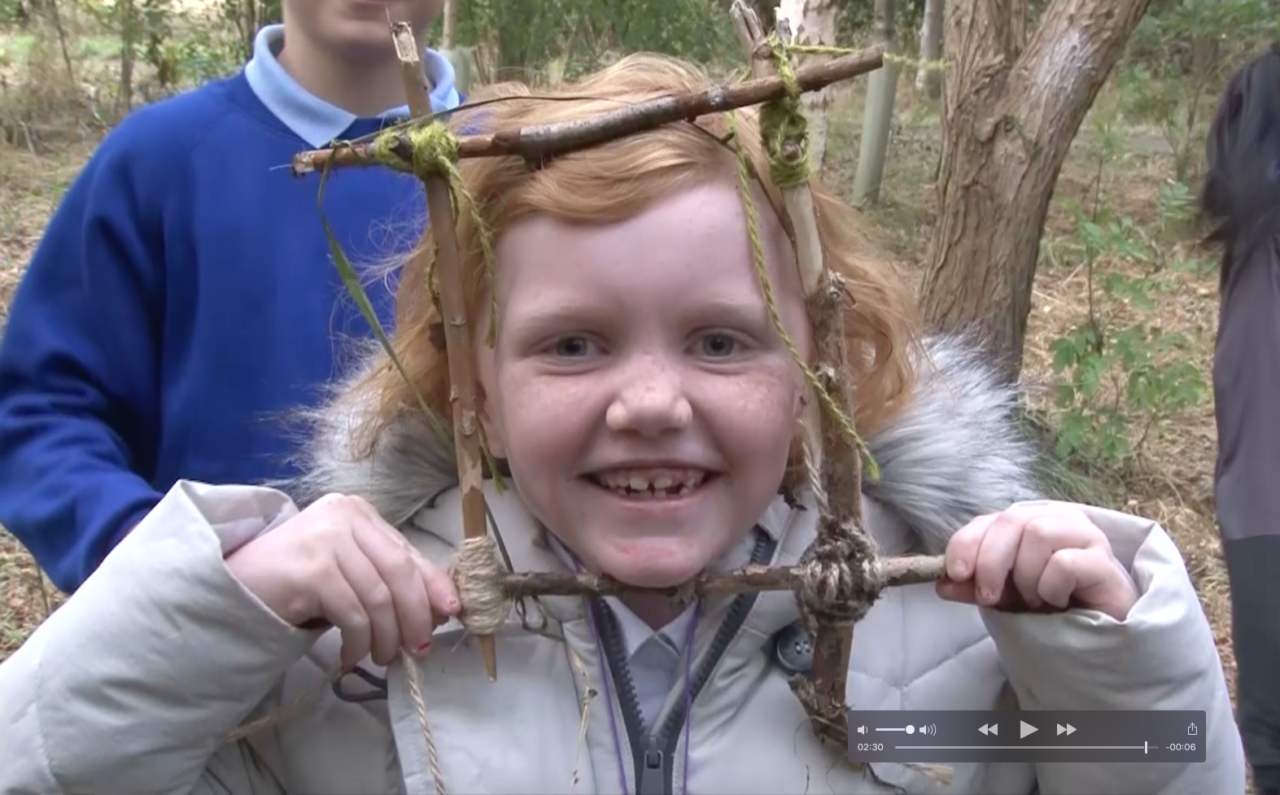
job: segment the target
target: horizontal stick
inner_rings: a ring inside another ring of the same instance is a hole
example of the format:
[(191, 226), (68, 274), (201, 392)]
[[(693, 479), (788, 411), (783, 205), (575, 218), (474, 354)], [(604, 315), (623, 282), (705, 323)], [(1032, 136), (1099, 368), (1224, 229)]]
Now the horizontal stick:
[[(801, 568), (793, 566), (767, 567), (750, 565), (733, 572), (722, 574), (705, 574), (687, 585), (667, 588), (645, 588), (628, 585), (610, 577), (585, 573), (521, 572), (504, 574), (501, 579), (502, 588), (509, 599), (533, 596), (599, 595), (604, 596), (619, 596), (630, 593), (644, 593), (685, 598), (764, 591), (797, 590), (801, 585)], [(944, 556), (911, 555), (881, 558), (876, 561), (878, 582), (881, 588), (886, 588), (947, 581)], [(1020, 593), (1010, 573), (1007, 577), (1001, 597), (991, 608), (1004, 612), (1051, 614), (1079, 606), (1075, 599), (1066, 607), (1042, 604), (1032, 607)]]
[[(796, 567), (773, 567), (749, 566), (728, 574), (704, 574), (688, 586), (655, 589), (632, 586), (609, 577), (590, 574), (566, 574), (547, 572), (523, 572), (506, 574), (502, 578), (502, 588), (510, 598), (543, 595), (589, 595), (613, 596), (641, 592), (672, 596), (705, 596), (760, 591), (795, 590), (800, 586), (800, 569)], [(881, 559), (877, 563), (881, 587), (901, 586), (940, 581), (945, 576), (944, 558), (940, 556), (905, 556)]]
[[(706, 90), (660, 97), (574, 120), (485, 134), (459, 137), (459, 157), (466, 158), (516, 155), (535, 164), (556, 153), (587, 147), (665, 124), (774, 100), (785, 96), (786, 86), (778, 76), (745, 81), (732, 86), (717, 86)], [(883, 46), (877, 46), (798, 69), (794, 74), (801, 91), (812, 91), (881, 68), (883, 61)], [(325, 168), (364, 167), (379, 165), (370, 142), (301, 152), (293, 160), (292, 173), (296, 176), (317, 172)], [(407, 132), (396, 134), (399, 139), (389, 148), (405, 159), (404, 167), (410, 170), (411, 164), (405, 156), (413, 150)]]

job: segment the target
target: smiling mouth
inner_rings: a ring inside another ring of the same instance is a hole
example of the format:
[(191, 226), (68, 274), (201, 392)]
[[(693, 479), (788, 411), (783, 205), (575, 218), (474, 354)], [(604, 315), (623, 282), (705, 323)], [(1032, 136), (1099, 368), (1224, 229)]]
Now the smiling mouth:
[(651, 469), (621, 469), (590, 474), (585, 478), (595, 485), (623, 498), (642, 500), (674, 499), (687, 496), (704, 487), (719, 475), (707, 470), (692, 468), (655, 468)]

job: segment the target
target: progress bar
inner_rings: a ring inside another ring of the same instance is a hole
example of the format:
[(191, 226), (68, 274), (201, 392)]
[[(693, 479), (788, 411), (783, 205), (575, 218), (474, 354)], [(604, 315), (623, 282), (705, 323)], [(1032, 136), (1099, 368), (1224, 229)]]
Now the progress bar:
[(1004, 746), (973, 746), (931, 745), (927, 746), (913, 745), (894, 745), (895, 750), (1018, 750), (1047, 750), (1066, 751), (1089, 750), (1140, 750), (1144, 752), (1148, 752), (1149, 744), (1145, 744), (1141, 746), (1111, 746), (1107, 745), (1097, 746), (1080, 745), (1064, 746), (1032, 746), (1026, 745)]

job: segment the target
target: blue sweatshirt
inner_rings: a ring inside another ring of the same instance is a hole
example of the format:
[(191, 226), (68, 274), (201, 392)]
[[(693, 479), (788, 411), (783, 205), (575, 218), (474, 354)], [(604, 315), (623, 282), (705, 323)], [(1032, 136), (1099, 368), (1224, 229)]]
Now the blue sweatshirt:
[[(269, 47), (281, 33), (274, 28), (261, 33), (255, 61), (241, 74), (135, 111), (110, 133), (64, 197), (16, 293), (0, 347), (0, 523), (22, 541), (60, 589), (73, 592), (177, 480), (252, 484), (290, 476), (291, 436), (285, 415), (317, 400), (325, 384), (344, 372), (343, 337), (367, 337), (371, 330), (350, 299), (329, 252), (317, 200), (319, 176), (293, 177), (288, 167), (297, 152), (376, 131), (385, 121), (349, 117), (303, 92), (275, 62)], [(420, 182), (386, 168), (334, 171), (326, 184), (324, 214), (353, 267), (381, 264), (416, 242), (426, 213)], [(436, 109), (459, 104), (448, 62), (430, 51)], [(391, 326), (393, 285), (368, 284), (365, 288), (386, 329)]]

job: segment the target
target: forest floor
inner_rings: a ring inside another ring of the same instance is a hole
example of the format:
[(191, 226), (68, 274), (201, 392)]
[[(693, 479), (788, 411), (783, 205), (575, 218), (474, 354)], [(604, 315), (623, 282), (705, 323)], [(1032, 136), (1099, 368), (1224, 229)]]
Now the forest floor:
[[(1087, 482), (1099, 503), (1159, 520), (1173, 535), (1185, 555), (1206, 612), (1214, 628), (1228, 679), (1234, 684), (1235, 666), (1230, 643), (1230, 605), (1213, 512), (1212, 485), (1215, 438), (1211, 401), (1206, 400), (1195, 407), (1159, 417), (1147, 431), (1139, 456), (1119, 466), (1097, 461), (1087, 469)], [(1216, 283), (1212, 259), (1162, 217), (1158, 198), (1174, 174), (1169, 146), (1149, 130), (1129, 130), (1123, 133), (1122, 155), (1103, 170), (1101, 200), (1149, 236), (1171, 264), (1158, 268), (1118, 256), (1099, 263), (1099, 272), (1122, 273), (1145, 283), (1155, 295), (1157, 324), (1166, 332), (1182, 332), (1191, 343), (1185, 354), (1207, 384), (1216, 322)], [(0, 325), (4, 323), (6, 305), (57, 201), (99, 141), (103, 127), (82, 114), (45, 118), (39, 131), (12, 124), (5, 128), (7, 143), (0, 139)], [(1053, 390), (1063, 377), (1052, 370), (1052, 345), (1088, 317), (1090, 279), (1077, 254), (1078, 228), (1063, 199), (1093, 201), (1099, 137), (1085, 130), (1080, 137), (1060, 177), (1042, 248), (1042, 260), (1035, 284), (1023, 372), (1033, 406), (1054, 418)], [(879, 248), (910, 278), (919, 278), (936, 212), (932, 179), (937, 157), (936, 125), (925, 110), (902, 105), (892, 143), (880, 203), (866, 212), (867, 226)], [(15, 539), (0, 531), (0, 660), (4, 659), (58, 605), (60, 598)], [(847, 96), (834, 106), (824, 173), (830, 185), (850, 187), (857, 158), (860, 102)], [(1106, 310), (1113, 323), (1141, 320), (1136, 307), (1120, 300)], [(53, 106), (47, 91), (40, 102)]]

